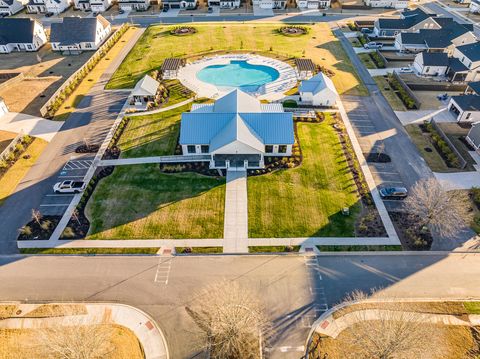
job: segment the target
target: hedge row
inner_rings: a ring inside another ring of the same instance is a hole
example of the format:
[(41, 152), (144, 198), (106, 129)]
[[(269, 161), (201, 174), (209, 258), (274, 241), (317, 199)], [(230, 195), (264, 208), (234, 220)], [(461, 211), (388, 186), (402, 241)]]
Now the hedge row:
[(385, 62), (381, 56), (376, 52), (369, 53), (370, 57), (377, 67), (378, 68), (385, 68), (386, 66)]
[(446, 161), (448, 166), (458, 168), (460, 168), (460, 162), (456, 154), (452, 150), (444, 139), (440, 136), (431, 123), (424, 121), (424, 127), (429, 134), (430, 132), (432, 142), (437, 149), (441, 154)]
[(414, 100), (410, 96), (407, 92), (401, 85), (395, 77), (391, 74), (389, 74), (388, 77), (388, 81), (393, 89), (396, 90), (399, 97), (402, 101), (406, 107), (408, 109), (412, 109), (416, 108), (416, 104)]

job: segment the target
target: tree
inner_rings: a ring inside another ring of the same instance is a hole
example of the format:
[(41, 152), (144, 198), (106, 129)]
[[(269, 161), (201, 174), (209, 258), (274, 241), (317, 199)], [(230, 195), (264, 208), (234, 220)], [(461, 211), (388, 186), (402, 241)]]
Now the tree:
[(247, 288), (241, 286), (236, 282), (223, 281), (208, 286), (198, 294), (195, 302), (192, 306), (184, 308), (197, 325), (201, 332), (201, 348), (210, 352), (210, 358), (217, 359), (260, 358), (260, 353), (262, 342), (271, 328), (263, 308), (256, 294)]
[(444, 352), (445, 332), (443, 328), (430, 323), (426, 319), (425, 314), (413, 311), (412, 303), (405, 303), (400, 300), (390, 301), (369, 302), (366, 295), (361, 292), (355, 292), (346, 298), (345, 302), (351, 304), (356, 310), (351, 310), (346, 306), (347, 311), (343, 316), (350, 325), (340, 333), (336, 340), (341, 341), (341, 345), (337, 345), (339, 358), (374, 359), (407, 358), (440, 358)]
[(429, 227), (435, 231), (441, 236), (446, 237), (450, 237), (454, 236), (465, 227), (465, 223), (471, 215), (468, 211), (468, 198), (466, 194), (458, 191), (445, 191), (439, 182), (434, 178), (420, 180), (414, 185), (408, 197), (404, 202), (404, 207), (408, 212), (416, 217), (415, 220), (420, 228)]
[(39, 226), (41, 225), (40, 221), (42, 218), (43, 217), (40, 211), (35, 209), (32, 209), (32, 218)]
[[(78, 313), (64, 313), (64, 320), (60, 323), (39, 328), (36, 334), (36, 343), (39, 349), (45, 355), (42, 357), (51, 358), (49, 357), (69, 359), (101, 359), (114, 351), (115, 347), (112, 343), (112, 329), (110, 325), (107, 325), (107, 320), (99, 321), (103, 324), (92, 324), (91, 317), (88, 321), (85, 315), (78, 315)], [(99, 322), (95, 320), (92, 322)], [(56, 318), (59, 318), (57, 314)]]

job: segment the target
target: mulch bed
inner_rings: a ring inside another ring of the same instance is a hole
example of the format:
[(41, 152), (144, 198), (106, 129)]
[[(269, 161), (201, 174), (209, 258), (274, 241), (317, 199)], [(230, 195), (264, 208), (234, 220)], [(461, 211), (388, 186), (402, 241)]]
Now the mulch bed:
[(389, 212), (390, 218), (391, 218), (400, 240), (404, 249), (409, 250), (430, 250), (433, 240), (431, 233), (427, 230), (424, 234), (417, 230), (419, 221), (419, 218), (405, 212)]
[(208, 176), (217, 177), (220, 175), (218, 171), (213, 169), (209, 168), (209, 162), (195, 162), (193, 163), (160, 163), (159, 167), (161, 172), (169, 174), (172, 173), (192, 172)]
[[(61, 218), (61, 216), (44, 215), (40, 220), (40, 225), (36, 220), (32, 220), (26, 224), (23, 228), (28, 227), (32, 234), (20, 233), (17, 240), (48, 240), (59, 222)], [(46, 221), (51, 222), (47, 229), (42, 228), (41, 225), (45, 225)]]
[(171, 30), (170, 33), (171, 35), (182, 36), (195, 34), (197, 32), (196, 28), (188, 26), (180, 26), (182, 27), (177, 27)]
[(299, 36), (307, 34), (308, 32), (307, 28), (299, 26), (285, 26), (279, 29), (279, 31), (283, 34), (287, 36)]
[(97, 153), (100, 147), (99, 145), (86, 145), (85, 144), (78, 146), (75, 150), (76, 153)]

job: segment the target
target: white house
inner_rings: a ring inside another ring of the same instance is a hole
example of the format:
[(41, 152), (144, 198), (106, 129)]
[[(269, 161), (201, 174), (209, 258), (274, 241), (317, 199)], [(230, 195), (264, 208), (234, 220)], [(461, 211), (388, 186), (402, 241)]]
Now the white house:
[(140, 11), (145, 11), (150, 7), (151, 1), (149, 0), (118, 0), (118, 4), (119, 8), (125, 11), (133, 11), (131, 10)]
[(194, 9), (198, 6), (197, 0), (163, 0), (162, 3), (165, 8), (172, 9)]
[(476, 122), (474, 123), (473, 123), (471, 128), (468, 133), (465, 139), (474, 149), (478, 152), (480, 148), (480, 122)]
[(105, 12), (108, 9), (112, 6), (112, 0), (74, 0), (74, 5), (76, 9), (86, 11), (90, 11), (90, 10), (95, 13)]
[(211, 7), (219, 7), (225, 9), (232, 9), (239, 8), (240, 6), (240, 0), (208, 0), (208, 6)]
[(300, 102), (306, 104), (310, 104), (314, 106), (334, 106), (338, 98), (338, 94), (334, 85), (331, 79), (321, 72), (313, 77), (307, 80), (302, 81), (299, 90), (300, 98)]
[(0, 14), (5, 14), (3, 15), (9, 16), (14, 14), (20, 11), (24, 8), (24, 6), (20, 1), (16, 0), (0, 0)]
[(452, 56), (456, 58), (468, 69), (468, 73), (464, 80), (469, 82), (472, 81), (476, 81), (480, 80), (480, 43), (475, 43), (459, 46), (455, 48)]
[(52, 50), (57, 51), (61, 51), (76, 52), (86, 50), (96, 50), (105, 40), (111, 32), (111, 25), (103, 16), (99, 15), (96, 17), (91, 18), (69, 17), (65, 17), (61, 23), (52, 23), (51, 28), (50, 41), (52, 46)]
[(0, 53), (9, 53), (13, 51), (28, 51), (26, 52), (36, 51), (47, 42), (47, 38), (44, 27), (40, 22), (27, 18), (0, 18)]
[(480, 96), (471, 94), (470, 95), (451, 96), (447, 109), (456, 117), (457, 122), (476, 122), (480, 121)]
[(331, 1), (332, 0), (296, 0), (297, 6), (298, 8), (303, 9), (325, 9), (330, 7)]
[(480, 1), (478, 0), (472, 0), (470, 3), (469, 8), (469, 12), (474, 13), (479, 13), (480, 11)]
[(282, 9), (286, 8), (287, 0), (253, 0), (253, 5), (258, 7), (262, 9)]
[(0, 98), (0, 118), (4, 115), (8, 113), (10, 111), (5, 103), (4, 99), (1, 96)]
[(366, 6), (368, 6), (378, 8), (387, 8), (402, 9), (406, 9), (408, 6), (408, 0), (364, 0)]
[(89, 11), (91, 10), (90, 0), (74, 0), (74, 8), (78, 10)]
[(413, 63), (413, 67), (415, 71), (418, 75), (429, 76), (446, 76), (449, 65), (449, 59), (447, 53), (435, 53), (421, 52), (415, 56), (415, 59)]
[(214, 104), (193, 104), (191, 112), (182, 114), (179, 142), (184, 156), (198, 155), (209, 156), (210, 168), (222, 169), (229, 168), (245, 169), (264, 168), (264, 156), (291, 156), (294, 137), (293, 114), (284, 112), (281, 104), (261, 104), (259, 100), (237, 89), (218, 99)]
[(30, 0), (27, 6), (27, 13), (48, 13), (59, 14), (65, 11), (70, 5), (69, 0)]

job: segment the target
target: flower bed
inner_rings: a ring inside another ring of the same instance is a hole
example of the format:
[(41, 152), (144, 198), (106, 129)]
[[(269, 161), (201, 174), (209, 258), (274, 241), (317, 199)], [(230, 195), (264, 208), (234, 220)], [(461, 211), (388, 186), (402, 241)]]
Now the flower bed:
[(286, 36), (299, 36), (304, 35), (308, 33), (308, 28), (307, 28), (303, 26), (296, 26), (293, 25), (289, 26), (284, 26), (278, 29), (278, 32)]
[(33, 219), (20, 229), (19, 232), (20, 232), (17, 240), (48, 240), (56, 227), (62, 216), (42, 216), (38, 214), (37, 218)]
[(196, 33), (197, 31), (198, 30), (194, 27), (190, 26), (178, 26), (169, 31), (171, 35), (180, 36), (191, 35)]
[(20, 140), (14, 147), (6, 156), (4, 160), (0, 160), (0, 179), (7, 171), (20, 157), (24, 153), (27, 148), (33, 141), (33, 137), (25, 135)]

